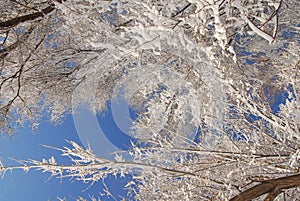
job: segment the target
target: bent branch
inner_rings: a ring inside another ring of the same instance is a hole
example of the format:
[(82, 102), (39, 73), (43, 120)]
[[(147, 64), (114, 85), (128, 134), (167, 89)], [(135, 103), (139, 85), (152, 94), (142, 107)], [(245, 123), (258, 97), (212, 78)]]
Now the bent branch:
[(249, 189), (241, 193), (230, 199), (230, 201), (249, 201), (262, 195), (267, 194), (265, 201), (269, 201), (273, 200), (280, 194), (281, 190), (293, 188), (298, 187), (300, 186), (300, 174), (295, 174), (297, 175), (288, 176), (264, 181), (263, 180), (261, 184), (256, 185)]

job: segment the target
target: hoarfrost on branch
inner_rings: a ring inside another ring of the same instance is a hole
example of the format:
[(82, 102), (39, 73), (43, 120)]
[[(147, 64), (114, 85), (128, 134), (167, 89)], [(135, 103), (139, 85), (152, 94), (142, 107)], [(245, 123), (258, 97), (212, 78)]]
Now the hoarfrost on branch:
[[(6, 167), (1, 163), (2, 173), (17, 168), (27, 170), (33, 168), (51, 172), (53, 176), (72, 176), (84, 181), (94, 182), (110, 174), (140, 172), (135, 178), (139, 189), (133, 188), (137, 200), (227, 200), (251, 199), (267, 194), (266, 199), (284, 198), (296, 199), (299, 194), (299, 90), (299, 15), (299, 1), (267, 0), (219, 0), (123, 1), (69, 0), (38, 1), (17, 1), (2, 0), (0, 8), (0, 124), (3, 131), (12, 134), (15, 127), (29, 120), (35, 128), (45, 113), (52, 121), (60, 123), (64, 115), (71, 112), (71, 108), (85, 103), (95, 112), (105, 109), (107, 101), (117, 96), (124, 89), (126, 101), (139, 113), (131, 133), (148, 146), (142, 147), (135, 146), (130, 152), (134, 161), (126, 161), (118, 154), (114, 162), (100, 157), (70, 141), (72, 148), (59, 149), (74, 162), (74, 166), (58, 165), (54, 158), (40, 162), (35, 160), (23, 161), (24, 166)], [(198, 129), (196, 142), (189, 140), (188, 136), (194, 129)], [(276, 102), (273, 97), (284, 96), (284, 101), (274, 109)], [(266, 183), (273, 185), (268, 191), (262, 190)], [(282, 193), (275, 192), (275, 188), (281, 190), (287, 189)], [(253, 193), (256, 189), (260, 189), (261, 195)], [(288, 180), (291, 185), (284, 185)]]

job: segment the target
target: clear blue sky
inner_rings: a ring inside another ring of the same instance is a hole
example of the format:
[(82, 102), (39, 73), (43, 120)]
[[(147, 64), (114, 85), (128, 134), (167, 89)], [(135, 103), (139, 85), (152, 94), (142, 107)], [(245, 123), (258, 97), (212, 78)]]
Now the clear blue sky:
[[(65, 179), (62, 180), (54, 178), (48, 179), (50, 174), (32, 170), (27, 173), (21, 171), (7, 172), (4, 178), (0, 180), (0, 201), (30, 201), (37, 200), (41, 201), (48, 200), (57, 200), (56, 197), (65, 197), (73, 201), (72, 197), (83, 196), (87, 198), (91, 195), (100, 197), (99, 193), (103, 188), (102, 182), (96, 183), (86, 190), (89, 184), (85, 184), (80, 181)], [(74, 141), (83, 146), (77, 134), (72, 115), (68, 115), (63, 124), (58, 126), (51, 125), (50, 123), (42, 123), (37, 131), (33, 133), (30, 128), (20, 128), (13, 138), (3, 137), (0, 142), (0, 155), (2, 160), (5, 165), (16, 165), (17, 163), (8, 158), (11, 157), (18, 159), (35, 159), (39, 160), (53, 156), (56, 158), (59, 163), (68, 163), (70, 159), (61, 157), (59, 151), (46, 148), (40, 145), (43, 144), (58, 147), (68, 146), (66, 139)], [(108, 110), (108, 113), (97, 117), (100, 126), (106, 133), (110, 135), (109, 139), (120, 148), (125, 148), (129, 146), (130, 137), (125, 135), (118, 127), (114, 121), (111, 110)], [(128, 179), (126, 178), (112, 178), (106, 179), (106, 183), (117, 200), (120, 200), (119, 195), (125, 196), (126, 192), (123, 188)], [(86, 130), (93, 134), (88, 137), (87, 141), (93, 141), (100, 144), (96, 150), (97, 154), (101, 154), (101, 147), (106, 145), (99, 138), (99, 133), (93, 133), (93, 129)], [(112, 198), (104, 196), (101, 200), (113, 200)], [(127, 105), (124, 105), (124, 108), (128, 109)], [(124, 124), (129, 126), (128, 122)]]

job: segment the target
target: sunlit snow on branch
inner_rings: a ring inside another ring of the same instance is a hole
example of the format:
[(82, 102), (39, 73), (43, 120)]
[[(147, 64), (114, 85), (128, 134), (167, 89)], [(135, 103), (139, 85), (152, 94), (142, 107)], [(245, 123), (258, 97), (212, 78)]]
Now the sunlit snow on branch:
[[(113, 101), (122, 92), (129, 106), (138, 113), (129, 134), (139, 141), (127, 152), (132, 158), (129, 162), (119, 151), (114, 159), (105, 159), (70, 141), (71, 147), (57, 148), (75, 164), (70, 166), (57, 164), (54, 158), (49, 159), (20, 161), (21, 166), (9, 167), (1, 166), (2, 173), (19, 168), (24, 170), (35, 169), (50, 172), (52, 176), (73, 178), (93, 183), (110, 175), (132, 174), (137, 188), (131, 188), (137, 200), (239, 200), (250, 200), (266, 194), (268, 198), (289, 199), (297, 200), (299, 196), (299, 147), (300, 142), (299, 105), (300, 76), (299, 71), (299, 1), (291, 0), (223, 0), (113, 1), (81, 0), (69, 1), (57, 0), (44, 3), (32, 0), (25, 5), (4, 0), (0, 9), (0, 34), (1, 38), (0, 61), (0, 121), (2, 130), (10, 134), (16, 125), (21, 125), (28, 120), (37, 123), (46, 112), (52, 122), (62, 123), (65, 114), (75, 112), (83, 105), (88, 107), (91, 112), (96, 113), (105, 110), (109, 101)], [(262, 190), (267, 183), (275, 187), (268, 191)], [(196, 129), (196, 139), (189, 136)], [(255, 189), (260, 189), (260, 194), (255, 194)]]

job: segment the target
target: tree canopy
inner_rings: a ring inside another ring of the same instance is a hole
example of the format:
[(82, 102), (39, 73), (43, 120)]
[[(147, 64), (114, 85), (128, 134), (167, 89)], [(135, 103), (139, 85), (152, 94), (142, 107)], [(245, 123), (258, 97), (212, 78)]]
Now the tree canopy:
[[(13, 135), (13, 129), (29, 120), (35, 128), (45, 114), (53, 122), (62, 122), (65, 114), (82, 104), (87, 104), (92, 111), (97, 112), (104, 110), (107, 102), (117, 96), (122, 90), (127, 101), (138, 114), (132, 130), (132, 135), (139, 139), (140, 145), (134, 145), (131, 151), (132, 161), (125, 161), (117, 154), (115, 162), (101, 158), (71, 142), (72, 148), (59, 149), (65, 156), (70, 156), (76, 166), (57, 165), (54, 159), (43, 161), (30, 160), (25, 167), (2, 167), (2, 173), (10, 169), (21, 168), (34, 168), (49, 171), (55, 176), (67, 174), (81, 180), (94, 182), (110, 174), (136, 174), (134, 180), (126, 187), (131, 187), (134, 199), (143, 200), (250, 200), (258, 197), (265, 200), (284, 199), (294, 200), (299, 199), (300, 121), (299, 91), (300, 73), (299, 22), (300, 2), (293, 0), (172, 0), (168, 1), (146, 0), (131, 1), (81, 0), (67, 1), (57, 0), (46, 1), (3, 0), (0, 4), (0, 123), (3, 132)], [(196, 129), (196, 140), (190, 140), (188, 136)]]

